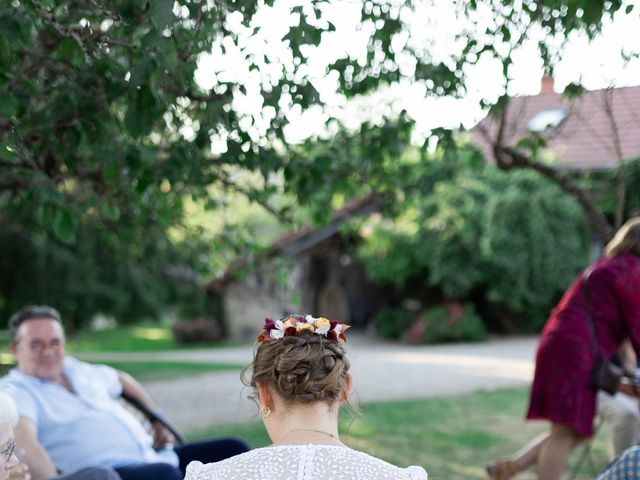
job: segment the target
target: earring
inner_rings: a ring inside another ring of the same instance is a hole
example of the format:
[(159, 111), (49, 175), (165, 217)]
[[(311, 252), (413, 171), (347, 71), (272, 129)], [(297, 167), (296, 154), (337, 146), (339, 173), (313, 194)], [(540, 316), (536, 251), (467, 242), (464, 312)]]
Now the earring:
[(263, 418), (267, 418), (271, 413), (271, 411), (270, 407), (266, 406), (263, 406), (261, 409), (261, 414)]

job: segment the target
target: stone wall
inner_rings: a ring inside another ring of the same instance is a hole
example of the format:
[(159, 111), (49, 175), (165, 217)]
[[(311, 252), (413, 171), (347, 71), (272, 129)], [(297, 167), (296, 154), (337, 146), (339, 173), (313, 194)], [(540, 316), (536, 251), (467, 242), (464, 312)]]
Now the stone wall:
[(229, 338), (235, 341), (245, 341), (254, 339), (259, 333), (264, 318), (269, 317), (277, 319), (288, 313), (299, 312), (301, 307), (299, 290), (301, 269), (297, 261), (292, 261), (285, 265), (281, 264), (277, 265), (271, 264), (263, 265), (249, 274), (243, 279), (232, 282), (226, 286), (223, 295), (223, 307)]

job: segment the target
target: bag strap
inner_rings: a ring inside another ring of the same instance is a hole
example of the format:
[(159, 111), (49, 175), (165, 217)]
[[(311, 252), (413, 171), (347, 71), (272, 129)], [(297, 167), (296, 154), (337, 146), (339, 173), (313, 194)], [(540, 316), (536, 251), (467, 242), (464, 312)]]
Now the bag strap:
[(597, 344), (596, 335), (596, 329), (591, 307), (591, 298), (588, 289), (588, 280), (592, 271), (590, 267), (582, 273), (584, 302), (585, 311), (588, 321), (591, 344), (591, 348), (595, 358), (601, 355), (600, 354)]

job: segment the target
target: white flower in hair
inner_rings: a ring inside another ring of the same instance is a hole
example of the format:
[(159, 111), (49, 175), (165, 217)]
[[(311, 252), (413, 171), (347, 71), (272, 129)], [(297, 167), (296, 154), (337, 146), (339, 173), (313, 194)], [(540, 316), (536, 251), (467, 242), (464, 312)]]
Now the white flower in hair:
[(315, 332), (318, 334), (326, 336), (331, 327), (331, 324), (329, 320), (325, 318), (322, 317), (314, 319), (315, 328)]
[(272, 338), (277, 339), (275, 340), (280, 339), (284, 337), (285, 329), (283, 322), (281, 320), (277, 320), (275, 323), (276, 328), (271, 329), (269, 333), (271, 337)]

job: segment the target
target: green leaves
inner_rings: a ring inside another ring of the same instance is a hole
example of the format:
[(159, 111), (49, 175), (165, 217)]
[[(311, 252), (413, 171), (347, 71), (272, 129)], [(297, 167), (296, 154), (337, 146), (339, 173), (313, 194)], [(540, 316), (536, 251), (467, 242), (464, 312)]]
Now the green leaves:
[[(415, 175), (424, 177), (418, 182), (425, 188), (404, 190), (402, 198), (393, 209), (388, 209), (384, 218), (369, 223), (372, 231), (358, 248), (360, 258), (364, 261), (369, 275), (377, 281), (403, 286), (409, 283), (438, 288), (449, 299), (483, 298), (513, 313), (514, 318), (525, 318), (531, 323), (518, 326), (524, 330), (537, 328), (559, 292), (565, 288), (586, 259), (587, 249), (584, 241), (583, 218), (581, 211), (570, 197), (532, 172), (505, 173), (486, 163), (479, 167), (469, 167), (467, 160), (436, 159), (414, 166)], [(460, 158), (464, 157), (465, 147), (458, 151)]]
[(107, 158), (104, 165), (102, 169), (102, 177), (107, 187), (115, 189), (119, 185), (121, 180), (120, 171), (120, 165), (116, 159), (109, 159)]
[(78, 218), (69, 211), (65, 209), (59, 208), (54, 212), (53, 226), (53, 232), (57, 239), (63, 243), (68, 244), (72, 243), (75, 239), (75, 233), (78, 223)]
[(156, 99), (151, 89), (148, 86), (144, 85), (134, 93), (134, 99), (132, 104), (128, 107), (125, 119), (125, 124), (132, 137), (137, 138), (149, 133), (153, 127), (155, 122), (160, 118), (163, 111), (162, 105)]
[(55, 209), (54, 205), (51, 203), (40, 203), (37, 207), (35, 211), (35, 219), (39, 227), (49, 228), (51, 224), (54, 217)]
[(14, 117), (18, 112), (19, 101), (15, 98), (10, 97), (3, 99), (0, 103), (0, 113), (7, 118)]
[(2, 143), (4, 144), (0, 144), (0, 159), (8, 161), (12, 161), (17, 158), (17, 154), (14, 146), (8, 143)]
[(107, 220), (115, 222), (120, 218), (120, 210), (118, 206), (107, 203), (102, 203), (100, 207), (101, 212), (103, 217)]
[(137, 87), (141, 86), (142, 84), (147, 83), (155, 68), (156, 67), (154, 58), (148, 57), (143, 57), (137, 62), (131, 72), (131, 76), (129, 81), (132, 86)]
[[(386, 199), (431, 191), (438, 182), (451, 176), (453, 153), (446, 153), (443, 163), (437, 165), (420, 151), (404, 157), (411, 142), (411, 121), (402, 116), (375, 124), (365, 122), (347, 133), (324, 105), (324, 99), (366, 95), (403, 80), (424, 82), (428, 95), (461, 95), (465, 89), (465, 67), (482, 55), (497, 56), (507, 73), (512, 50), (497, 42), (517, 43), (522, 33), (518, 21), (550, 29), (561, 37), (577, 30), (597, 32), (604, 18), (618, 10), (633, 11), (619, 2), (541, 2), (535, 11), (513, 2), (490, 2), (497, 17), (487, 32), (470, 29), (454, 41), (463, 46), (450, 57), (430, 55), (430, 47), (405, 38), (415, 2), (362, 2), (362, 53), (340, 52), (345, 58), (328, 57), (330, 76), (337, 81), (334, 93), (319, 87), (312, 53), (324, 47), (325, 33), (334, 31), (325, 1), (299, 2), (289, 7), (297, 18), (278, 47), (254, 51), (270, 28), (256, 14), (276, 1), (229, 0), (221, 7), (203, 1), (137, 0), (102, 2), (47, 0), (42, 2), (46, 16), (29, 2), (0, 2), (0, 159), (8, 165), (0, 170), (0, 213), (5, 231), (18, 232), (23, 243), (48, 254), (41, 257), (24, 252), (24, 258), (37, 257), (45, 264), (55, 250), (65, 273), (83, 271), (90, 266), (98, 282), (118, 284), (108, 296), (92, 292), (92, 306), (122, 312), (131, 309), (130, 291), (162, 275), (161, 261), (185, 260), (181, 246), (201, 245), (197, 233), (185, 230), (189, 201), (214, 210), (225, 204), (226, 190), (241, 191), (269, 207), (283, 189), (311, 208), (314, 219), (326, 219), (332, 210), (349, 199), (376, 193)], [(311, 109), (324, 112), (332, 138), (292, 146), (285, 134), (292, 112), (304, 114)], [(475, 224), (465, 221), (462, 235), (439, 247), (454, 257), (472, 250)], [(422, 265), (389, 246), (386, 259), (396, 256), (396, 273)], [(247, 246), (249, 234), (225, 228), (229, 244)], [(455, 194), (457, 186), (444, 189), (449, 200), (464, 211), (469, 202)], [(88, 311), (81, 294), (70, 294), (69, 311)], [(151, 299), (138, 298), (140, 306), (169, 300), (161, 286)], [(547, 67), (554, 61), (554, 52), (545, 38), (540, 47)], [(408, 250), (422, 248), (409, 233), (398, 241)], [(194, 73), (200, 65), (202, 75), (213, 82), (205, 89), (196, 82)], [(486, 6), (486, 2), (467, 2), (462, 8), (471, 13)], [(144, 256), (154, 274), (146, 276), (137, 262)], [(76, 289), (91, 288), (104, 293), (105, 287), (71, 282)], [(445, 203), (432, 203), (429, 208), (444, 217)], [(123, 257), (126, 268), (109, 268), (115, 257)], [(226, 254), (218, 252), (210, 265), (224, 264)], [(263, 119), (246, 108), (273, 112)], [(384, 203), (387, 208), (400, 214), (401, 204)], [(218, 189), (216, 201), (205, 202), (212, 189)], [(225, 71), (232, 62), (240, 78)], [(477, 163), (477, 157), (466, 155), (466, 163)], [(464, 279), (450, 280), (462, 289)], [(420, 204), (412, 206), (419, 212), (428, 207)], [(208, 67), (202, 60), (214, 54)], [(286, 186), (280, 185), (280, 174), (286, 177)], [(447, 272), (441, 267), (443, 285)], [(102, 252), (109, 253), (107, 266)]]
[(85, 64), (84, 54), (81, 47), (74, 38), (66, 37), (59, 43), (57, 51), (59, 58), (63, 61), (72, 63), (77, 68), (82, 68)]
[(586, 90), (580, 83), (572, 83), (567, 84), (564, 90), (563, 95), (568, 98), (571, 99), (578, 97)]
[(172, 24), (175, 18), (173, 11), (174, 0), (153, 0), (149, 2), (149, 13), (153, 24), (157, 29), (161, 30)]

